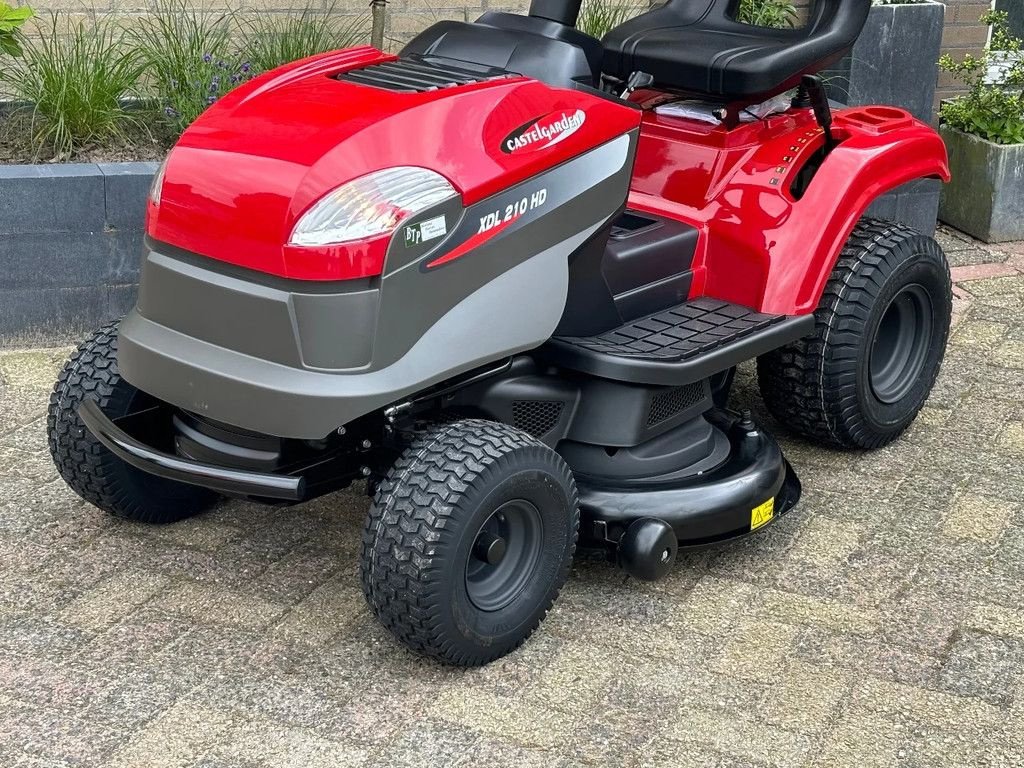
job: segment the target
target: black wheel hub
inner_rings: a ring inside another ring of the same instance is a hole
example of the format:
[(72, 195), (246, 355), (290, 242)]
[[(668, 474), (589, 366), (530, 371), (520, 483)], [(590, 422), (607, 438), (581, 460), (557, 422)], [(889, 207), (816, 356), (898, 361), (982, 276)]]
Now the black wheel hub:
[(497, 611), (510, 604), (523, 590), (532, 578), (541, 556), (543, 536), (542, 520), (538, 509), (531, 503), (521, 498), (501, 504), (483, 524), (477, 534), (466, 567), (466, 589), (471, 602), (482, 611)]
[(933, 312), (932, 302), (925, 288), (917, 283), (904, 287), (893, 297), (883, 314), (872, 341), (869, 365), (870, 384), (875, 397), (883, 403), (890, 404), (897, 402), (910, 392), (921, 376), (928, 354), (932, 338)]

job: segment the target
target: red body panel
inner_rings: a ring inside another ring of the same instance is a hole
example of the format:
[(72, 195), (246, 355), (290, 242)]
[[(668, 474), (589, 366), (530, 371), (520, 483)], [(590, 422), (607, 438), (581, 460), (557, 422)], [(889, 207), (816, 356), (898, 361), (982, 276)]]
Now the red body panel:
[(876, 197), (906, 182), (923, 177), (950, 178), (945, 148), (935, 131), (903, 111), (885, 106), (844, 110), (836, 114), (834, 133), (842, 143), (829, 154), (800, 200), (790, 191), (797, 173), (822, 146), (825, 139), (810, 110), (797, 110), (731, 130), (693, 120), (645, 112), (629, 202), (631, 208), (669, 216), (699, 227), (702, 235), (695, 259), (691, 297), (710, 296), (779, 314), (807, 314), (815, 309), (838, 254), (857, 221)]
[[(637, 127), (639, 112), (611, 101), (517, 77), (421, 93), (401, 93), (349, 83), (330, 77), (348, 69), (394, 58), (367, 46), (310, 58), (262, 76), (226, 95), (187, 130), (169, 157), (160, 206), (149, 208), (148, 233), (156, 239), (200, 254), (283, 277), (312, 280), (333, 280), (380, 274), (388, 237), (322, 249), (285, 246), (297, 219), (326, 193), (347, 181), (379, 169), (403, 165), (426, 167), (446, 177), (469, 205)], [(561, 110), (585, 112), (584, 124), (547, 148), (511, 153), (500, 150), (503, 140), (530, 121)]]

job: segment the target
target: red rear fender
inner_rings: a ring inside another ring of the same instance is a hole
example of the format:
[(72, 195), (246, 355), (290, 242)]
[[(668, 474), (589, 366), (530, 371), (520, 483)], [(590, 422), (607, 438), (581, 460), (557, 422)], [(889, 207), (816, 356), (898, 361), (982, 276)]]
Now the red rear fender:
[[(807, 109), (730, 132), (729, 142), (723, 142), (718, 129), (694, 128), (689, 141), (699, 143), (701, 152), (713, 154), (701, 171), (714, 185), (684, 191), (680, 185), (652, 184), (653, 174), (638, 174), (630, 199), (630, 205), (675, 216), (698, 226), (707, 234), (695, 260), (694, 295), (707, 295), (752, 306), (775, 314), (807, 314), (815, 309), (838, 255), (858, 220), (877, 197), (909, 181), (925, 177), (950, 178), (945, 147), (937, 132), (901, 110), (885, 107), (847, 109), (836, 114), (834, 130), (841, 143), (826, 158), (799, 200), (792, 190), (801, 171), (823, 146), (824, 136)], [(644, 144), (645, 120), (637, 166), (643, 168), (645, 152), (682, 152), (657, 140)]]

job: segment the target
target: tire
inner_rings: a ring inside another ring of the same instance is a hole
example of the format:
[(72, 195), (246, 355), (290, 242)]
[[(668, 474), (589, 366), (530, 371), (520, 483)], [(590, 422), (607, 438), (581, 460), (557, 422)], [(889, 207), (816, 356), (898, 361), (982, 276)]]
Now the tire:
[(47, 421), (48, 446), (58, 472), (75, 493), (98, 508), (116, 516), (146, 523), (169, 523), (189, 517), (208, 509), (218, 498), (215, 492), (147, 474), (128, 464), (108, 450), (87, 430), (77, 414), (78, 407), (86, 399), (96, 400), (107, 417), (117, 418), (127, 415), (145, 395), (120, 377), (117, 367), (117, 321), (103, 327), (81, 345), (65, 365), (58, 378), (49, 402)]
[[(579, 517), (577, 489), (569, 468), (557, 453), (518, 429), (491, 421), (467, 420), (432, 426), (412, 440), (380, 484), (365, 522), (362, 545), (361, 578), (367, 602), (382, 624), (410, 649), (458, 666), (480, 666), (513, 651), (533, 633), (552, 605), (568, 575), (577, 540)], [(494, 537), (508, 545), (496, 563), (485, 562), (495, 551)]]
[(856, 226), (829, 279), (815, 315), (814, 334), (758, 358), (759, 389), (770, 412), (780, 421), (804, 436), (834, 446), (876, 449), (894, 441), (908, 428), (929, 396), (944, 357), (952, 310), (952, 291), (948, 263), (937, 241), (901, 225), (865, 219)]

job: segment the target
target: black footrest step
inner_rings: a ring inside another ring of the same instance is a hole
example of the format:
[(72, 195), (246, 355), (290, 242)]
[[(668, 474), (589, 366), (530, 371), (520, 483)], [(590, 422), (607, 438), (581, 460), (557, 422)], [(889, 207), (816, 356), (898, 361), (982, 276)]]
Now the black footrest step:
[(628, 323), (599, 335), (588, 337), (556, 337), (544, 347), (548, 358), (560, 366), (606, 378), (635, 383), (678, 385), (702, 379), (795, 340), (811, 332), (814, 325), (813, 315), (796, 317), (760, 313), (743, 306), (709, 298), (699, 298)]

